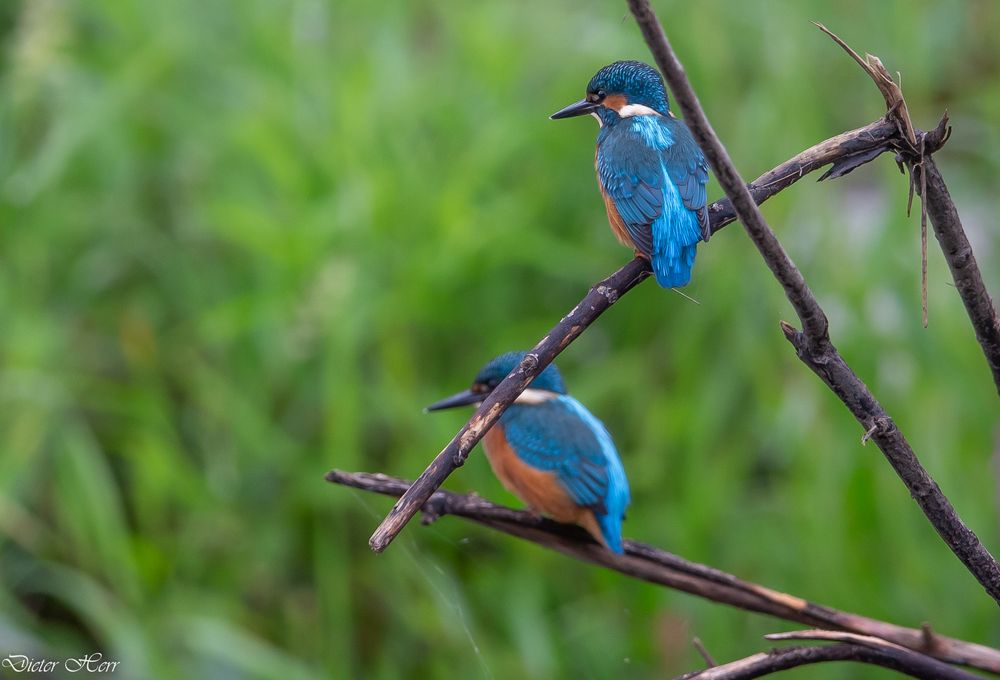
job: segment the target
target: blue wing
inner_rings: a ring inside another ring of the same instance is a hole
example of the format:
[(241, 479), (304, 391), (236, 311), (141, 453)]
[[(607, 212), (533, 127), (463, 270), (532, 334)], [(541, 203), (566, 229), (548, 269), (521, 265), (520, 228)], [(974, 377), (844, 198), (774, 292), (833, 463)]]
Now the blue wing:
[(695, 243), (710, 236), (706, 189), (708, 170), (703, 155), (686, 127), (681, 121), (668, 117), (645, 115), (631, 117), (613, 126), (602, 128), (598, 141), (597, 172), (602, 191), (612, 200), (624, 227), (637, 249), (651, 259), (659, 283), (667, 288), (688, 283), (695, 254)]
[(611, 198), (627, 232), (637, 250), (650, 257), (653, 251), (653, 238), (651, 225), (663, 211), (663, 173), (660, 151), (644, 143), (639, 137), (614, 131), (606, 134), (602, 127), (597, 154), (597, 172), (602, 191)]
[(555, 472), (560, 482), (579, 506), (599, 508), (603, 513), (608, 484), (606, 454), (597, 435), (589, 425), (581, 419), (569, 402), (571, 397), (558, 397), (530, 407), (507, 409), (502, 418), (507, 439), (519, 457), (533, 467), (549, 472)]
[(628, 481), (616, 449), (605, 427), (578, 401), (568, 396), (559, 397), (529, 407), (508, 409), (501, 417), (507, 439), (520, 459), (533, 467), (555, 473), (560, 483), (578, 505), (592, 509), (610, 548), (621, 552), (621, 522), (630, 500)]
[(684, 123), (675, 119), (666, 119), (677, 132), (673, 135), (674, 143), (664, 151), (665, 166), (670, 177), (677, 189), (685, 207), (696, 214), (702, 240), (708, 241), (711, 235), (707, 201), (706, 187), (709, 177), (708, 167), (703, 154)]

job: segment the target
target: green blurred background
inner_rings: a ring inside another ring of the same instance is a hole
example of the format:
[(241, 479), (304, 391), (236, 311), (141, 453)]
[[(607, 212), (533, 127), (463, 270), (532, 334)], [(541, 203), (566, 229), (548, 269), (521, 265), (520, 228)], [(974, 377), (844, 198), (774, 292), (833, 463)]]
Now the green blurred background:
[[(421, 406), (466, 386), (483, 361), (504, 350), (530, 347), (598, 280), (630, 258), (610, 235), (592, 173), (594, 121), (550, 122), (546, 115), (581, 96), (593, 71), (611, 60), (649, 57), (623, 3), (598, 1), (316, 0), (1, 0), (0, 5), (0, 652), (59, 658), (99, 650), (122, 663), (115, 678), (658, 677), (702, 667), (689, 639), (698, 635), (719, 661), (766, 649), (762, 634), (797, 627), (640, 583), (448, 517), (429, 528), (411, 524), (383, 556), (369, 553), (366, 539), (392, 501), (324, 483), (329, 467), (415, 476), (470, 414), (422, 414)], [(1000, 644), (998, 610), (933, 532), (875, 446), (861, 447), (859, 425), (796, 357), (777, 327), (794, 313), (739, 226), (729, 227), (701, 249), (690, 293), (700, 306), (646, 282), (606, 314), (558, 360), (571, 390), (609, 425), (633, 483), (626, 535), (827, 605), (990, 644)], [(871, 81), (809, 21), (823, 21), (861, 52), (872, 51), (901, 77), (916, 124), (929, 128), (947, 107), (955, 134), (938, 159), (962, 213), (990, 289), (1000, 294), (995, 206), (1000, 166), (1000, 4), (992, 2), (657, 1), (655, 5), (718, 133), (748, 179), (814, 143), (876, 119), (885, 109)], [(905, 216), (907, 185), (888, 155), (835, 183), (804, 181), (766, 204), (765, 213), (829, 313), (836, 345), (887, 407), (967, 523), (998, 550), (997, 394), (933, 237), (929, 265), (930, 328), (920, 324), (918, 218)], [(515, 505), (477, 450), (446, 486)], [(788, 674), (800, 678), (890, 677), (887, 672), (843, 665)]]

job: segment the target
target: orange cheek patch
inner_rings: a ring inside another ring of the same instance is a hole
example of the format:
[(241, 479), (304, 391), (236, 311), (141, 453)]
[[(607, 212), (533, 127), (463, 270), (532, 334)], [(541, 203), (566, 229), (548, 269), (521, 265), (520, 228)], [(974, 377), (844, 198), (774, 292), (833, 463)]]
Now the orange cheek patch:
[(619, 112), (623, 107), (627, 105), (627, 100), (624, 95), (616, 94), (606, 96), (602, 102), (602, 104), (606, 107)]

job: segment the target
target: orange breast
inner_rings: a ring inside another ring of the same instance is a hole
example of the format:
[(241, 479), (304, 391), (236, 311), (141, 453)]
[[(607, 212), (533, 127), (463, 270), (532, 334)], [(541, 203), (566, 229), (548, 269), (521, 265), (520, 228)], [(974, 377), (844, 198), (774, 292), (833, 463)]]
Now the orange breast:
[[(605, 190), (598, 173), (598, 185), (605, 205), (608, 218), (612, 230), (619, 242), (626, 246), (635, 250), (634, 242), (632, 241), (625, 224), (616, 207), (613, 200)], [(597, 156), (595, 152), (595, 171), (597, 166)]]
[(527, 464), (517, 456), (507, 441), (502, 425), (498, 424), (487, 432), (483, 440), (486, 455), (494, 472), (505, 488), (523, 501), (534, 511), (547, 516), (559, 522), (577, 524), (586, 529), (599, 542), (606, 545), (592, 511), (576, 504), (559, 482), (555, 473), (540, 470)]
[(609, 222), (613, 232), (619, 241), (624, 245), (635, 250), (634, 242), (629, 234), (624, 222), (617, 209), (612, 198), (601, 187), (601, 193), (604, 201)]

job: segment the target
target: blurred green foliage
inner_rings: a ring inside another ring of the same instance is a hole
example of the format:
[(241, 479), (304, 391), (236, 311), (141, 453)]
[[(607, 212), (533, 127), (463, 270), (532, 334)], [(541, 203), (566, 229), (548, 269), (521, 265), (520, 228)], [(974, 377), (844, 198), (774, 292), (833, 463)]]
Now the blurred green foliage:
[[(451, 518), (424, 529), (414, 523), (382, 557), (370, 554), (365, 541), (391, 501), (323, 483), (329, 467), (415, 476), (469, 414), (421, 414), (422, 405), (465, 386), (486, 358), (532, 344), (597, 281), (631, 257), (609, 234), (592, 174), (594, 121), (549, 122), (546, 114), (579, 97), (593, 71), (614, 59), (649, 57), (623, 3), (310, 0), (5, 1), (0, 4), (0, 444), (0, 652), (63, 658), (99, 649), (122, 662), (117, 678), (657, 677), (701, 667), (689, 639), (697, 634), (720, 661), (766, 649), (761, 634), (795, 627), (617, 576)], [(701, 248), (690, 293), (700, 306), (647, 282), (620, 302), (559, 359), (569, 387), (611, 428), (631, 477), (634, 501), (624, 533), (753, 580), (837, 607), (994, 645), (1000, 643), (997, 609), (936, 536), (874, 446), (861, 447), (859, 425), (797, 360), (776, 325), (794, 314), (739, 226), (732, 226)], [(820, 21), (899, 72), (916, 124), (929, 128), (947, 107), (956, 133), (939, 157), (993, 292), (1000, 293), (994, 207), (1000, 164), (1000, 5), (993, 2), (656, 1), (656, 6), (716, 129), (748, 179), (823, 138), (871, 122), (884, 111), (879, 94), (858, 68), (808, 21)], [(907, 181), (887, 156), (842, 180), (820, 185), (808, 179), (766, 204), (765, 212), (830, 314), (835, 344), (881, 399), (969, 525), (997, 550), (996, 393), (939, 252), (930, 241), (930, 328), (920, 328), (918, 218), (905, 216)], [(476, 452), (447, 486), (515, 504)], [(788, 677), (888, 677), (877, 670), (833, 665)]]

